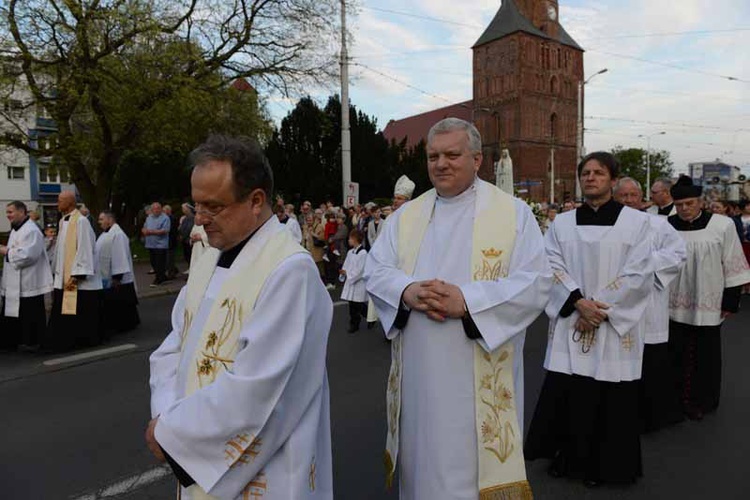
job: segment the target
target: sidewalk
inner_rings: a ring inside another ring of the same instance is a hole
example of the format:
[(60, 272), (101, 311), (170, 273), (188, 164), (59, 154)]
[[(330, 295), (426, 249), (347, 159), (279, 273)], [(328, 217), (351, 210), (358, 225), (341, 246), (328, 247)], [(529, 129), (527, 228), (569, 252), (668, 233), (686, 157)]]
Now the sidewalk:
[(149, 287), (154, 280), (154, 275), (149, 275), (148, 272), (151, 268), (147, 259), (138, 259), (133, 262), (135, 279), (138, 297), (142, 299), (168, 295), (177, 294), (186, 283), (189, 276), (181, 273), (189, 268), (185, 262), (178, 263), (177, 267), (181, 270), (177, 277), (156, 287)]

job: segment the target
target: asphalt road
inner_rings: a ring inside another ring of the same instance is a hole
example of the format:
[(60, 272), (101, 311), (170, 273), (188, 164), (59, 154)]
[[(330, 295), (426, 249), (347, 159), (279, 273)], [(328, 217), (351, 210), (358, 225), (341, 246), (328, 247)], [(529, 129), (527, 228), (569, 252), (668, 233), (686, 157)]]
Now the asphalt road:
[[(167, 333), (169, 313), (174, 296), (143, 300), (140, 310), (145, 324), (134, 333), (114, 339), (107, 347), (134, 344), (134, 348), (105, 356), (53, 366), (42, 365), (50, 358), (26, 354), (0, 354), (0, 500), (30, 499), (45, 500), (94, 498), (145, 500), (174, 498), (175, 483), (166, 471), (158, 468), (143, 444), (143, 429), (149, 418), (148, 355)], [(750, 497), (746, 490), (750, 444), (750, 369), (743, 358), (750, 350), (750, 300), (745, 298), (745, 309), (724, 327), (724, 378), (720, 411), (699, 423), (689, 422), (643, 438), (644, 478), (629, 488), (602, 488), (590, 491), (576, 482), (548, 478), (543, 460), (526, 464), (536, 499), (737, 499)], [(335, 498), (346, 500), (398, 498), (397, 492), (386, 493), (383, 488), (382, 457), (385, 433), (384, 389), (389, 363), (389, 348), (376, 329), (351, 336), (346, 333), (346, 307), (337, 307), (330, 339), (328, 368), (331, 387)], [(541, 364), (546, 340), (546, 320), (540, 318), (528, 332), (525, 354), (526, 368), (526, 428), (537, 399), (544, 374)]]

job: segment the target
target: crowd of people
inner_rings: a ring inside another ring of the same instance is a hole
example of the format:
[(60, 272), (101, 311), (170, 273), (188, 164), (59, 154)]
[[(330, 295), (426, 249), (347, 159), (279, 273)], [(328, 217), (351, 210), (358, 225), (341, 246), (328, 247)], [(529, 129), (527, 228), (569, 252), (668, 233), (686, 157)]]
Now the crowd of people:
[[(582, 480), (591, 488), (603, 483), (631, 484), (644, 474), (639, 436), (686, 418), (697, 420), (718, 409), (721, 374), (721, 324), (739, 309), (742, 286), (750, 282), (750, 270), (733, 220), (705, 209), (701, 189), (688, 178), (660, 179), (651, 187), (654, 204), (647, 209), (639, 183), (620, 176), (616, 159), (609, 153), (589, 154), (577, 167), (585, 200), (560, 207), (546, 207), (550, 220), (540, 220), (526, 203), (477, 178), (482, 159), (480, 135), (472, 124), (449, 117), (433, 126), (427, 140), (428, 172), (434, 188), (409, 203), (410, 193), (391, 207), (363, 206), (345, 210), (303, 202), (299, 216), (280, 199), (274, 200), (271, 170), (257, 143), (218, 136), (193, 152), (193, 190), (197, 213), (216, 258), (201, 260), (174, 306), (172, 332), (151, 358), (152, 416), (145, 438), (156, 458), (169, 464), (180, 482), (182, 498), (265, 496), (272, 498), (332, 498), (332, 468), (325, 355), (332, 314), (332, 301), (324, 286), (341, 279), (350, 308), (350, 331), (356, 331), (370, 300), (391, 346), (392, 364), (387, 383), (387, 483), (398, 477), (401, 498), (532, 498), (523, 460), (550, 459), (549, 474)], [(544, 310), (550, 319), (544, 381), (525, 444), (523, 440), (523, 350), (526, 328)], [(207, 200), (223, 200), (219, 211)]]
[[(3, 298), (0, 330), (3, 350), (14, 350), (56, 352), (97, 345), (111, 335), (132, 330), (140, 323), (129, 239), (118, 225), (114, 213), (103, 210), (95, 223), (86, 208), (78, 209), (74, 191), (64, 191), (58, 197), (58, 208), (62, 216), (58, 226), (42, 229), (30, 215), (26, 205), (19, 201), (10, 202), (5, 209), (12, 228), (6, 245), (0, 245), (0, 253), (4, 258), (0, 292)], [(51, 311), (48, 321), (45, 300), (51, 294)]]

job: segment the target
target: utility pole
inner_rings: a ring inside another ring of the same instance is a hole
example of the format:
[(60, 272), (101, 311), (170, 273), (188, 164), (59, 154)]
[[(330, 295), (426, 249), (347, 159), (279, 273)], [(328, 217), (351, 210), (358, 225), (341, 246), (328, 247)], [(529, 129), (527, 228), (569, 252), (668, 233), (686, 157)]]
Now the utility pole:
[(553, 146), (550, 151), (551, 180), (550, 199), (550, 203), (551, 205), (555, 203), (555, 150)]
[[(587, 79), (578, 82), (578, 102), (577, 125), (577, 138), (576, 142), (577, 150), (577, 162), (581, 161), (583, 157), (584, 134), (583, 115), (583, 100), (584, 86), (590, 82), (595, 77), (608, 71), (608, 69), (604, 68)], [(582, 193), (579, 179), (576, 172), (575, 189), (575, 195), (577, 200), (580, 200)]]
[(646, 200), (650, 202), (651, 174), (651, 156), (650, 152), (651, 148), (651, 138), (658, 135), (664, 135), (667, 133), (663, 131), (654, 134), (648, 135), (641, 134), (637, 137), (647, 139), (647, 172), (646, 185), (644, 188), (646, 191)]
[(347, 40), (346, 19), (346, 0), (341, 0), (341, 63), (341, 139), (342, 161), (342, 207), (346, 202), (348, 184), (352, 181), (351, 176), (351, 143), (349, 113), (349, 89)]

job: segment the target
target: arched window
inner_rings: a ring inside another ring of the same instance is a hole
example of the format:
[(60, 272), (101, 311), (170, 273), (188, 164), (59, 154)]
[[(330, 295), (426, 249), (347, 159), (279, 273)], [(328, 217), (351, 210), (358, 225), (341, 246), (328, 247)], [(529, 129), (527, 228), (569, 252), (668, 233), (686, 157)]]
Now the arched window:
[(550, 136), (553, 141), (557, 138), (557, 117), (556, 113), (553, 113), (550, 117)]
[(553, 75), (550, 79), (550, 91), (553, 95), (557, 95), (559, 92), (559, 81), (557, 77), (558, 76)]

